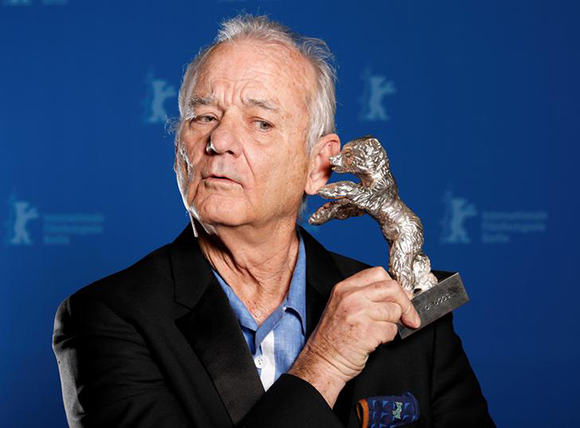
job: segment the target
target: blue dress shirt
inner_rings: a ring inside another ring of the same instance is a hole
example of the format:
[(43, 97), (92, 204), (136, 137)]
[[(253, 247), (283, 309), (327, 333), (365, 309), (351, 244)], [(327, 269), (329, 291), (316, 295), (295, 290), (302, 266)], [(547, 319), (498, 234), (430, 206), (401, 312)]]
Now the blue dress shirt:
[(214, 269), (214, 274), (229, 300), (231, 306), (238, 320), (247, 343), (254, 360), (261, 381), (266, 391), (279, 376), (289, 370), (305, 344), (306, 320), (306, 261), (304, 243), (299, 233), (299, 252), (288, 293), (279, 307), (259, 326), (245, 305)]

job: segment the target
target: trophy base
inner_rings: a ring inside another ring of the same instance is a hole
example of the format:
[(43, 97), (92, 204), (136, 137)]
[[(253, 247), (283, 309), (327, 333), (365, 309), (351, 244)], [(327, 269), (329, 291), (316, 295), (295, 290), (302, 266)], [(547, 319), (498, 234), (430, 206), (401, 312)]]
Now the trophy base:
[(421, 320), (421, 327), (414, 329), (398, 323), (399, 336), (403, 339), (407, 337), (469, 301), (469, 299), (459, 273), (455, 272), (433, 271), (439, 282), (437, 285), (413, 298), (412, 302)]

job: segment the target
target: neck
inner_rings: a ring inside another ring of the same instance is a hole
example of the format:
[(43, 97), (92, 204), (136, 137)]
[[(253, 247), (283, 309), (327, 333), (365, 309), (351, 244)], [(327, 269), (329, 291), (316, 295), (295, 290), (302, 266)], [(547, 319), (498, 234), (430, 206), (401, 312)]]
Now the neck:
[(254, 318), (259, 325), (279, 306), (286, 296), (297, 260), (299, 244), (294, 221), (259, 228), (246, 226), (233, 228), (227, 227), (216, 227), (216, 234), (209, 235), (202, 228), (198, 228), (201, 232), (198, 238), (201, 249), (206, 258), (251, 312)]

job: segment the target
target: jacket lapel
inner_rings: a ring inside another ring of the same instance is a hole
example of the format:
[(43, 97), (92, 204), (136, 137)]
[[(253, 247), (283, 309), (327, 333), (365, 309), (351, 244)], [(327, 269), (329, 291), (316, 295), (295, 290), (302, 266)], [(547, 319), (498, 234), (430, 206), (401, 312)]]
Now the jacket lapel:
[(176, 324), (188, 341), (212, 380), (234, 425), (238, 424), (264, 393), (264, 390), (242, 332), (225, 294), (217, 282), (205, 257), (204, 259), (190, 224), (174, 242), (171, 249), (171, 260), (175, 283), (175, 302), (192, 309), (188, 314), (176, 320)]
[[(190, 225), (189, 225), (171, 245), (170, 255), (175, 285), (175, 302), (192, 310), (188, 314), (176, 320), (176, 324), (188, 341), (212, 380), (233, 423), (237, 425), (265, 392), (260, 380), (251, 355), (238, 322), (225, 295), (211, 271), (211, 267), (201, 252)], [(334, 285), (346, 277), (329, 252), (301, 227), (300, 232), (304, 240), (306, 255), (306, 339), (314, 331), (323, 312)], [(356, 378), (347, 384), (340, 394), (334, 407), (334, 411), (341, 420), (346, 421), (352, 410), (352, 395)]]
[[(307, 285), (306, 296), (307, 318), (307, 339), (316, 327), (320, 319), (335, 284), (343, 280), (346, 276), (337, 264), (332, 256), (322, 245), (303, 229), (301, 227), (300, 231), (304, 240), (307, 259)], [(354, 411), (353, 394), (358, 376), (347, 383), (339, 395), (333, 409), (338, 418), (343, 421), (348, 421), (353, 418)]]
[(315, 328), (330, 296), (332, 289), (336, 283), (343, 279), (343, 277), (338, 267), (328, 251), (324, 247), (302, 228), (300, 228), (300, 232), (304, 241), (306, 256), (306, 280), (307, 284), (306, 291), (306, 338), (308, 338)]

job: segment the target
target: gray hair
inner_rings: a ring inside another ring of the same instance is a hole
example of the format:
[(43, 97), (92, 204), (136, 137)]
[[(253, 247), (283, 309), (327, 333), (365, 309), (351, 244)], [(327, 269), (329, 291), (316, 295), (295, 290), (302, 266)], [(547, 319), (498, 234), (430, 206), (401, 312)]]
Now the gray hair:
[[(336, 79), (335, 69), (332, 63), (333, 57), (326, 43), (320, 39), (301, 36), (279, 23), (271, 20), (266, 16), (255, 16), (248, 14), (242, 14), (223, 22), (215, 40), (211, 45), (203, 49), (187, 67), (179, 92), (178, 100), (180, 115), (178, 130), (183, 122), (192, 114), (189, 110), (188, 101), (202, 67), (216, 47), (223, 43), (244, 39), (253, 39), (273, 43), (283, 44), (294, 48), (308, 60), (315, 70), (317, 85), (314, 95), (310, 100), (309, 113), (309, 125), (306, 140), (306, 147), (309, 154), (319, 137), (335, 132), (335, 119), (336, 105), (334, 84)], [(179, 131), (176, 135), (176, 144), (179, 137)]]

